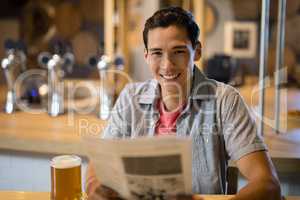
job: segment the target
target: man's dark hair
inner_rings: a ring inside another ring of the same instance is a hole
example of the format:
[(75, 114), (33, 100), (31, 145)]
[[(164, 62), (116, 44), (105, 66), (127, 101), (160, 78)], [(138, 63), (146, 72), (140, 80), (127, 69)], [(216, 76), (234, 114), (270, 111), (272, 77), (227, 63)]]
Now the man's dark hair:
[(184, 28), (187, 32), (189, 38), (192, 44), (192, 45), (194, 49), (197, 43), (198, 43), (198, 39), (200, 32), (200, 30), (194, 19), (193, 15), (189, 12), (179, 7), (168, 7), (157, 11), (149, 18), (147, 20), (144, 27), (143, 34), (143, 38), (144, 44), (146, 49), (148, 49), (148, 34), (149, 30), (160, 27), (165, 27), (165, 28), (170, 26), (173, 25)]

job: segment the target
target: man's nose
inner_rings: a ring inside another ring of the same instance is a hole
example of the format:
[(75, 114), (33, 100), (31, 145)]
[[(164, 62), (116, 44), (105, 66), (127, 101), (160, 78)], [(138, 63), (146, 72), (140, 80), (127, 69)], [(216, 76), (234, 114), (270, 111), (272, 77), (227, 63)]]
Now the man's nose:
[(166, 70), (172, 69), (174, 66), (173, 60), (171, 56), (169, 54), (165, 54), (162, 59), (161, 65), (161, 69), (162, 68)]

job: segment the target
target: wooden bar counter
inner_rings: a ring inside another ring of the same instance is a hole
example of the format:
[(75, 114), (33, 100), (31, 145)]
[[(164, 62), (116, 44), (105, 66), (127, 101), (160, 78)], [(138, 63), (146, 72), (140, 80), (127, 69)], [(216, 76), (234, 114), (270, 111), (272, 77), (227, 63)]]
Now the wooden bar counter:
[[(32, 152), (50, 154), (72, 154), (85, 155), (80, 143), (82, 135), (100, 135), (102, 130), (105, 126), (106, 122), (99, 119), (94, 115), (65, 114), (57, 117), (51, 117), (46, 114), (33, 114), (22, 112), (17, 112), (13, 114), (6, 114), (2, 112), (0, 115), (0, 120), (1, 124), (0, 129), (0, 149), (19, 151)], [(273, 158), (287, 158), (300, 159), (300, 131), (295, 128), (295, 132), (291, 132), (288, 134), (274, 135), (276, 134), (269, 134), (265, 135), (265, 141), (269, 148), (269, 152)]]
[(39, 114), (33, 114), (22, 112), (17, 112), (13, 114), (6, 114), (2, 112), (0, 115), (0, 149), (30, 152), (50, 154), (73, 154), (84, 155), (83, 149), (81, 147), (80, 139), (82, 135), (91, 134), (100, 136), (101, 131), (105, 126), (106, 122), (100, 120), (94, 115), (80, 115), (66, 114), (56, 117), (50, 117), (47, 113)]
[[(50, 200), (50, 194), (46, 192), (16, 192), (4, 191), (0, 191), (0, 199), (11, 200)], [(232, 197), (234, 196), (226, 195), (195, 195), (195, 200), (230, 200), (231, 196)], [(295, 197), (290, 196), (292, 197), (286, 197), (286, 200), (300, 200), (300, 197), (294, 196)]]

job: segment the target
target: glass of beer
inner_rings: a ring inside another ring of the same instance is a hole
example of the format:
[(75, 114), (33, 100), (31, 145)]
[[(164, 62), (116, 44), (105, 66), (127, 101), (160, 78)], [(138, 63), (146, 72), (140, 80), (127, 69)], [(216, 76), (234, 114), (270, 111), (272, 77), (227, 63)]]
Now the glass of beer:
[(77, 156), (73, 155), (63, 155), (54, 157), (51, 161), (51, 200), (81, 200), (83, 195), (82, 196), (81, 175), (81, 158)]

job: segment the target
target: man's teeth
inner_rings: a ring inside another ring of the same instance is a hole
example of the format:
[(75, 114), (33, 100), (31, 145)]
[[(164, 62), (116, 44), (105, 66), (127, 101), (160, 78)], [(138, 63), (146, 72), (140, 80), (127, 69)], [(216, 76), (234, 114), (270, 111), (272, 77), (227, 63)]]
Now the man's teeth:
[(177, 78), (179, 74), (176, 74), (172, 75), (162, 75), (163, 78), (169, 80)]

